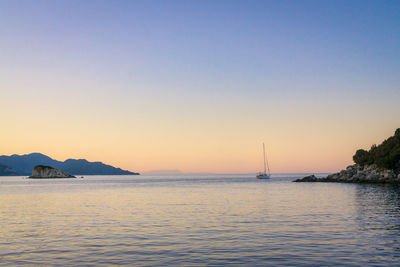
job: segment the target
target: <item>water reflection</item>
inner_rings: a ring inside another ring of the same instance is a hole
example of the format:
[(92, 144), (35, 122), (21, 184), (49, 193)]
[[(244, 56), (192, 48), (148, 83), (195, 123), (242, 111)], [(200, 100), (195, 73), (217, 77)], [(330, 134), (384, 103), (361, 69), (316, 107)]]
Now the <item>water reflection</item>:
[(312, 184), (291, 183), (291, 179), (283, 177), (265, 182), (249, 177), (182, 177), (151, 178), (147, 180), (142, 177), (100, 177), (63, 181), (41, 181), (37, 182), (4, 180), (0, 188), (0, 223), (1, 227), (0, 258), (5, 265), (29, 264), (34, 265), (101, 265), (223, 265), (230, 264), (259, 266), (272, 265), (391, 265), (399, 254), (399, 188), (394, 186), (359, 185), (318, 183)]
[(355, 197), (356, 195), (357, 212), (362, 222), (364, 218), (366, 223), (368, 223), (368, 218), (372, 222), (378, 223), (383, 222), (390, 225), (393, 223), (397, 222), (396, 226), (400, 221), (400, 186), (398, 185), (385, 184), (381, 185), (377, 184), (363, 184), (357, 186), (356, 192)]
[(400, 186), (387, 184), (381, 185), (370, 185), (361, 185), (357, 186), (356, 195), (357, 212), (356, 221), (358, 223), (360, 231), (362, 231), (364, 239), (360, 241), (367, 251), (374, 250), (380, 252), (375, 254), (372, 258), (378, 263), (383, 258), (392, 258), (393, 260), (399, 256), (398, 253), (400, 250)]

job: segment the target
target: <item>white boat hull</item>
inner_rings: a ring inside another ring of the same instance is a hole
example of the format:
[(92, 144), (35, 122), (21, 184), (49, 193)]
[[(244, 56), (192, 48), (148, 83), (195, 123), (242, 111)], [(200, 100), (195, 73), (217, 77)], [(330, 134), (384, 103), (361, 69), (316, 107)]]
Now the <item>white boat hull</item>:
[(270, 179), (270, 175), (266, 174), (260, 174), (255, 177), (258, 179)]

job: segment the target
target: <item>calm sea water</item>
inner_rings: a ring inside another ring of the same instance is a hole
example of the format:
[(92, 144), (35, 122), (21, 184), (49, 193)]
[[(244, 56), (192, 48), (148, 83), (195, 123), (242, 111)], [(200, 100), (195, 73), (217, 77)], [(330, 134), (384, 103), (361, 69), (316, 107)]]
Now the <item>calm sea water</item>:
[(350, 266), (384, 266), (400, 264), (400, 187), (391, 185), (372, 185), (317, 183), (292, 183), (291, 181), (304, 175), (276, 175), (272, 180), (257, 180), (253, 176), (239, 175), (225, 175), (182, 176), (88, 176), (83, 179), (31, 180), (20, 177), (0, 177), (0, 264), (5, 266), (16, 265), (86, 266), (117, 265), (155, 266), (168, 265), (195, 266), (234, 265), (263, 266), (267, 265), (298, 266), (343, 265)]

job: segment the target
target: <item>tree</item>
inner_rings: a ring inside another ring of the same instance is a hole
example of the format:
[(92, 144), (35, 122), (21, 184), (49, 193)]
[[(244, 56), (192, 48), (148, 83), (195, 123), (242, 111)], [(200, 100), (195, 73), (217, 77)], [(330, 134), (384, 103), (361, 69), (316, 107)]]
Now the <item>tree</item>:
[(395, 132), (394, 136), (390, 137), (384, 141), (379, 145), (372, 145), (370, 150), (368, 151), (361, 149), (357, 150), (353, 158), (354, 162), (360, 165), (364, 165), (375, 164), (379, 167), (390, 169), (400, 172), (400, 127)]
[(398, 128), (395, 132), (395, 136), (398, 137), (400, 137), (400, 128)]
[(358, 149), (353, 157), (353, 159), (355, 163), (363, 166), (364, 165), (373, 163), (372, 162), (372, 158), (369, 152), (365, 150), (361, 149)]

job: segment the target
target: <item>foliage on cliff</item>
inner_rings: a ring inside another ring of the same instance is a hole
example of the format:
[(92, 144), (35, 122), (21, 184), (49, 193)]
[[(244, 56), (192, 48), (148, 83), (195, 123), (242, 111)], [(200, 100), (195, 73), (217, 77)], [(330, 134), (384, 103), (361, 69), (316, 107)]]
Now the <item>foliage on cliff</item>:
[(394, 136), (390, 137), (384, 141), (379, 145), (373, 145), (369, 151), (361, 149), (357, 150), (353, 158), (354, 162), (362, 166), (371, 164), (375, 164), (379, 167), (400, 171), (400, 127), (395, 132)]

